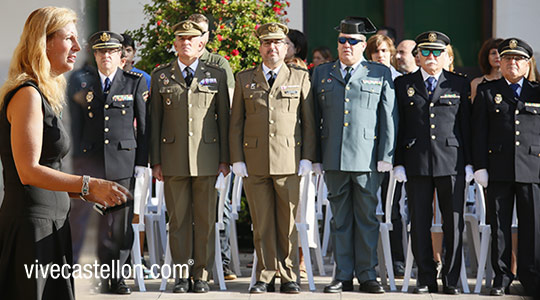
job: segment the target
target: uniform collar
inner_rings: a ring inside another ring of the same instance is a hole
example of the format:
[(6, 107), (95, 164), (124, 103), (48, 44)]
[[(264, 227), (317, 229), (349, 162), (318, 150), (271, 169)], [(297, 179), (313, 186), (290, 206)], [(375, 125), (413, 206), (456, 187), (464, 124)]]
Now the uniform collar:
[(106, 78), (110, 78), (109, 79), (112, 84), (112, 82), (118, 70), (118, 68), (117, 68), (108, 76), (104, 75), (98, 68), (98, 72), (100, 79), (100, 81), (103, 88), (105, 86), (105, 82)]
[(436, 74), (432, 75), (428, 74), (423, 68), (420, 68), (424, 83), (429, 77), (434, 77), (436, 80), (438, 82), (441, 75), (442, 74), (442, 70)]
[[(521, 87), (523, 87), (524, 78), (523, 77), (515, 84), (517, 84)], [(508, 85), (513, 84), (505, 78), (503, 77), (507, 83)]]
[[(189, 66), (191, 68), (192, 72), (196, 72), (195, 71), (197, 68), (199, 63), (199, 59), (198, 58), (190, 65)], [(178, 64), (180, 68), (180, 70), (185, 76), (184, 71), (186, 67), (189, 67), (185, 65), (179, 60), (181, 59), (177, 59)]]
[(266, 77), (268, 78), (270, 76), (267, 76), (270, 71), (273, 71), (276, 75), (276, 77), (280, 70), (283, 65), (283, 63), (281, 64), (277, 67), (273, 69), (268, 68), (263, 62), (262, 64), (263, 72)]

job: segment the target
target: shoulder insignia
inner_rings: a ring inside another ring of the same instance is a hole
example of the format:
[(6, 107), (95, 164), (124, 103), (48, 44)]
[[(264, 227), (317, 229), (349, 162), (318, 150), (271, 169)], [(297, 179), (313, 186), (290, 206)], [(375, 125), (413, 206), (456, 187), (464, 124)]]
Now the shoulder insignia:
[(251, 72), (255, 70), (256, 68), (257, 67), (252, 67), (247, 69), (246, 69), (239, 72), (238, 74), (241, 74)]
[(171, 62), (165, 64), (161, 64), (155, 67), (152, 71), (152, 73), (153, 73), (159, 70), (170, 66), (171, 64)]
[(149, 91), (144, 91), (142, 94), (144, 100), (146, 103), (149, 96)]
[(125, 71), (126, 73), (137, 77), (142, 77), (142, 74), (140, 73), (138, 73), (130, 71)]

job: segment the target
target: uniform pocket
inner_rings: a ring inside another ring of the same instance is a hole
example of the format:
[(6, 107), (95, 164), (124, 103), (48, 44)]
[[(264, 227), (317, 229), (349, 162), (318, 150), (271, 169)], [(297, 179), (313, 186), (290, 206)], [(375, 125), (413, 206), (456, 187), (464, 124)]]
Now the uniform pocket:
[(198, 99), (198, 107), (202, 108), (206, 108), (209, 107), (214, 97), (217, 93), (218, 91), (218, 87), (213, 85), (204, 85), (198, 84), (198, 90), (202, 96), (203, 95), (205, 96)]
[(537, 157), (540, 157), (540, 146), (536, 145), (531, 145), (529, 150), (529, 154)]
[(258, 138), (256, 137), (244, 137), (244, 148), (257, 148)]
[(447, 146), (452, 147), (459, 147), (459, 142), (457, 138), (453, 137), (448, 137), (446, 140), (446, 142)]
[(137, 148), (137, 144), (135, 140), (123, 140), (119, 142), (119, 148), (122, 150), (132, 150)]

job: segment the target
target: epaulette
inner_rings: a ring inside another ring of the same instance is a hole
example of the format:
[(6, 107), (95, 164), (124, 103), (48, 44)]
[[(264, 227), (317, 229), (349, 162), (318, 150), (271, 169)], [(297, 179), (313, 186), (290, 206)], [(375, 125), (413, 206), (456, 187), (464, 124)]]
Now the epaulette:
[(458, 76), (462, 77), (467, 78), (468, 75), (467, 74), (453, 71), (451, 72), (449, 73), (451, 73), (457, 76)]
[(222, 70), (224, 69), (217, 64), (209, 61), (204, 61), (204, 63), (207, 67), (220, 70)]
[(241, 74), (252, 71), (256, 69), (256, 67), (257, 66), (253, 67), (243, 70), (238, 73), (238, 75)]
[(171, 64), (171, 62), (165, 64), (161, 64), (156, 67), (152, 70), (152, 74), (153, 73), (159, 70), (170, 66)]
[(125, 73), (133, 76), (140, 77), (143, 75), (140, 73), (135, 72), (131, 71), (124, 71)]
[(290, 68), (292, 68), (297, 70), (306, 71), (307, 73), (308, 69), (297, 65), (298, 64), (290, 63), (285, 64)]

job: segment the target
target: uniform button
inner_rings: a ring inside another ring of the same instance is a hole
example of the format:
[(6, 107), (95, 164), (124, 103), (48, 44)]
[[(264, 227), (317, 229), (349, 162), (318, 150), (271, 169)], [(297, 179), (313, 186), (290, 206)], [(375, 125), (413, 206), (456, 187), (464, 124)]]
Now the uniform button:
[(515, 112), (516, 116), (517, 115), (519, 114), (519, 110), (516, 109)]
[(194, 119), (190, 117), (189, 120), (189, 122), (192, 122), (193, 120)]
[(216, 142), (217, 141), (216, 138), (213, 138), (213, 142)]
[(109, 140), (107, 138), (104, 142), (105, 144), (109, 144)]
[(109, 132), (109, 128), (104, 128), (104, 132)]
[(516, 131), (516, 135), (520, 135), (520, 132), (518, 131)]
[(171, 105), (171, 100), (169, 99), (166, 100), (166, 105)]
[(270, 137), (274, 137), (276, 135), (274, 133), (270, 133)]
[(94, 116), (92, 112), (89, 112), (88, 114), (89, 118), (93, 118), (93, 116)]
[(322, 89), (321, 88), (321, 92), (324, 92), (326, 90)]
[(253, 94), (252, 96), (251, 94), (249, 98), (253, 98)]
[(346, 115), (349, 114), (349, 110), (345, 110), (344, 112)]
[(126, 110), (122, 110), (122, 115), (125, 115), (126, 114)]
[(517, 146), (521, 145), (520, 144), (519, 140), (518, 142), (517, 140), (515, 144), (517, 145), (515, 146)]
[(412, 102), (411, 100), (410, 105), (413, 106), (414, 104), (413, 100)]
[(192, 104), (188, 104), (188, 106), (190, 109), (193, 105)]
[(105, 116), (104, 120), (105, 118), (105, 121), (107, 121), (109, 120), (109, 116)]
[(434, 112), (433, 114), (432, 112), (430, 115), (431, 118), (434, 118), (435, 116)]
[(189, 136), (193, 136), (193, 132), (189, 132), (188, 134)]
[(249, 143), (244, 143), (244, 147), (245, 145), (247, 148), (248, 144)]
[(344, 124), (345, 127), (348, 127), (349, 125), (348, 121), (347, 123), (346, 121)]
[(430, 127), (433, 129), (436, 127), (435, 123), (434, 125), (433, 123)]
[(493, 150), (488, 150), (488, 154), (489, 152), (491, 155), (492, 151)]
[(519, 119), (518, 121), (517, 119), (515, 122), (516, 125), (519, 125), (520, 123)]
[(168, 140), (165, 138), (163, 138), (162, 141), (165, 142)]
[(435, 140), (437, 138), (435, 137), (437, 136), (433, 135), (431, 136), (432, 140)]
[(350, 99), (349, 98), (345, 98), (345, 102), (350, 102)]
[(274, 109), (274, 107), (269, 107), (269, 108), (272, 112)]
[(346, 90), (350, 90), (350, 87), (348, 86), (347, 85)]
[(123, 103), (121, 107), (124, 108), (125, 106)]
[(86, 153), (87, 151), (87, 149), (83, 149), (83, 152)]
[(501, 111), (498, 109), (496, 109), (495, 112), (498, 113)]
[(110, 108), (109, 107), (109, 105), (107, 104), (103, 107), (106, 109)]
[(270, 125), (271, 124), (274, 124), (274, 120), (269, 120)]
[(434, 107), (434, 103), (430, 103), (430, 107)]
[(90, 110), (91, 110), (91, 106), (88, 106), (87, 109)]

